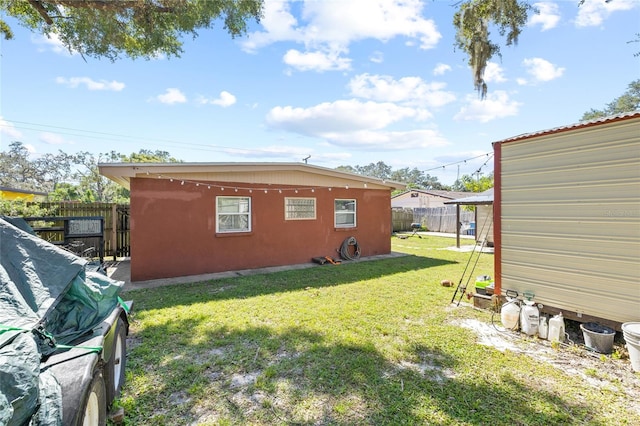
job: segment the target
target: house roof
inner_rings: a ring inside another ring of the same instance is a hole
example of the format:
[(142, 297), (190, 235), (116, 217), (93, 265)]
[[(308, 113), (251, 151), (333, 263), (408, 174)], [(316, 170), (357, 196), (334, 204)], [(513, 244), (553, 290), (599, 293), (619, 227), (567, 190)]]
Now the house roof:
[(3, 191), (18, 193), (29, 194), (44, 196), (47, 196), (48, 194), (47, 192), (43, 192), (31, 190), (25, 190), (21, 189), (2, 186), (0, 186), (0, 192)]
[(467, 195), (468, 193), (463, 192), (459, 192), (440, 190), (411, 189), (409, 189), (393, 196), (392, 195), (392, 200), (395, 198), (400, 197), (408, 193), (418, 192), (426, 195), (430, 195), (444, 198), (449, 199), (453, 199)]
[(228, 182), (253, 184), (326, 187), (349, 186), (356, 188), (385, 189), (392, 190), (405, 189), (406, 185), (397, 182), (379, 179), (303, 163), (260, 163), (256, 162), (248, 163), (210, 163), (102, 163), (98, 165), (100, 174), (128, 189), (132, 178), (156, 178), (175, 179), (190, 182)]
[(596, 119), (572, 124), (549, 129), (519, 135), (495, 142), (492, 145), (523, 140), (540, 136), (554, 134), (584, 128), (601, 125), (606, 123), (610, 123), (632, 119), (636, 118), (640, 118), (640, 110), (632, 112), (624, 113)]
[(466, 197), (444, 202), (444, 204), (474, 205), (486, 205), (493, 204), (494, 196), (494, 190), (495, 189), (491, 188), (481, 193), (477, 193), (471, 196)]

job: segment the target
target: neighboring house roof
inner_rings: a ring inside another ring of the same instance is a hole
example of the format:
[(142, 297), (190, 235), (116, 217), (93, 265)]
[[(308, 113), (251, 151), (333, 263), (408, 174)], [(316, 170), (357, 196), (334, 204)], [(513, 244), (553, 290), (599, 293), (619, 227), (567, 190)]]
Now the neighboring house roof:
[(49, 194), (45, 192), (44, 192), (29, 190), (25, 190), (21, 189), (2, 186), (0, 186), (0, 191), (1, 191), (13, 192), (26, 194), (41, 195), (45, 196)]
[(48, 195), (48, 193), (44, 192), (30, 190), (26, 190), (15, 188), (0, 186), (0, 194), (4, 199), (11, 200), (15, 200), (19, 199), (27, 201), (44, 201)]
[(494, 190), (495, 189), (491, 188), (481, 193), (477, 193), (473, 195), (445, 202), (444, 204), (474, 205), (484, 205), (493, 204), (494, 198)]
[(465, 196), (465, 194), (470, 194), (463, 192), (459, 192), (440, 190), (435, 190), (413, 189), (409, 189), (401, 193), (392, 196), (392, 200), (396, 198), (404, 196), (410, 193), (418, 193), (449, 199), (453, 199)]
[(407, 188), (405, 184), (392, 181), (384, 180), (303, 163), (277, 163), (103, 163), (98, 165), (101, 174), (129, 190), (131, 178), (161, 178), (182, 180), (186, 182), (218, 182), (245, 183), (254, 185), (313, 186), (325, 187), (350, 186), (356, 188), (383, 189), (394, 190)]
[(607, 123), (611, 123), (640, 117), (640, 110), (637, 111), (624, 113), (600, 118), (582, 122), (572, 124), (549, 129), (519, 135), (495, 142), (492, 144), (498, 144), (527, 139), (540, 136), (561, 133), (567, 131), (601, 125)]

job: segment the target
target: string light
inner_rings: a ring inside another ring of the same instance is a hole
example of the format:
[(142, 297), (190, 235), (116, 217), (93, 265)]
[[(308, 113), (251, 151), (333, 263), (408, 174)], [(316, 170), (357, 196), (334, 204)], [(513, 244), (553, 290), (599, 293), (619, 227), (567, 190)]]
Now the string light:
[[(445, 169), (447, 167), (455, 165), (464, 163), (465, 164), (469, 161), (484, 157), (488, 157), (487, 162), (493, 157), (493, 153), (484, 153), (486, 154), (478, 155), (478, 156), (455, 162), (450, 163), (440, 166), (435, 167), (430, 169), (423, 170), (423, 172), (427, 172), (441, 169)], [(486, 166), (486, 161), (485, 164)]]
[[(205, 186), (209, 189), (216, 188), (221, 191), (225, 191), (225, 186), (213, 184), (207, 182), (203, 182), (179, 179), (180, 185), (191, 184), (195, 185), (196, 187)], [(297, 194), (301, 191), (307, 190), (314, 194), (317, 188), (311, 188), (305, 187), (303, 188), (277, 188), (279, 195), (287, 191), (292, 191)], [(253, 190), (263, 191), (266, 195), (270, 189), (275, 192), (276, 188), (266, 188), (234, 187), (233, 191), (237, 193), (240, 190), (248, 191), (249, 193), (253, 193)], [(156, 175), (147, 171), (143, 173), (147, 176), (156, 177), (159, 179), (166, 179), (171, 182), (175, 180), (173, 177), (163, 176), (160, 174)], [(363, 182), (363, 187), (368, 189), (368, 183)], [(334, 189), (331, 187), (325, 188), (330, 192)], [(343, 187), (348, 190), (350, 188), (348, 184)], [(386, 181), (382, 180), (380, 181), (386, 184)]]

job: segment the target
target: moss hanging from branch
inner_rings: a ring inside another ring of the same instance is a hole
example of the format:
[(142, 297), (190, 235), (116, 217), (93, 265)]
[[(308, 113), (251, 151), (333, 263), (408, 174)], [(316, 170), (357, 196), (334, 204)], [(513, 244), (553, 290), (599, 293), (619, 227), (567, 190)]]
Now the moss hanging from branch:
[(454, 16), (454, 25), (456, 29), (456, 35), (455, 46), (465, 52), (468, 57), (468, 62), (473, 74), (474, 87), (483, 100), (487, 93), (487, 86), (484, 80), (484, 73), (488, 62), (494, 55), (501, 56), (499, 45), (490, 39), (490, 27), (496, 27), (501, 37), (506, 35), (505, 45), (509, 46), (517, 44), (519, 35), (526, 24), (529, 13), (534, 11), (533, 7), (524, 1), (512, 0), (468, 0), (459, 4), (458, 10)]

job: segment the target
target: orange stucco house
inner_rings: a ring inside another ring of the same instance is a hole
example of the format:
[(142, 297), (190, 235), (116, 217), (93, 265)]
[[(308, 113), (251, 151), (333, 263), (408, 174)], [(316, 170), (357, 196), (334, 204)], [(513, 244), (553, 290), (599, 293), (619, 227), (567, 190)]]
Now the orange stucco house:
[(362, 257), (391, 253), (391, 190), (405, 188), (402, 184), (300, 163), (108, 163), (98, 165), (102, 175), (129, 189), (131, 196), (131, 280), (135, 281), (311, 262), (312, 257), (327, 256), (338, 257), (337, 250), (348, 237), (355, 237)]

